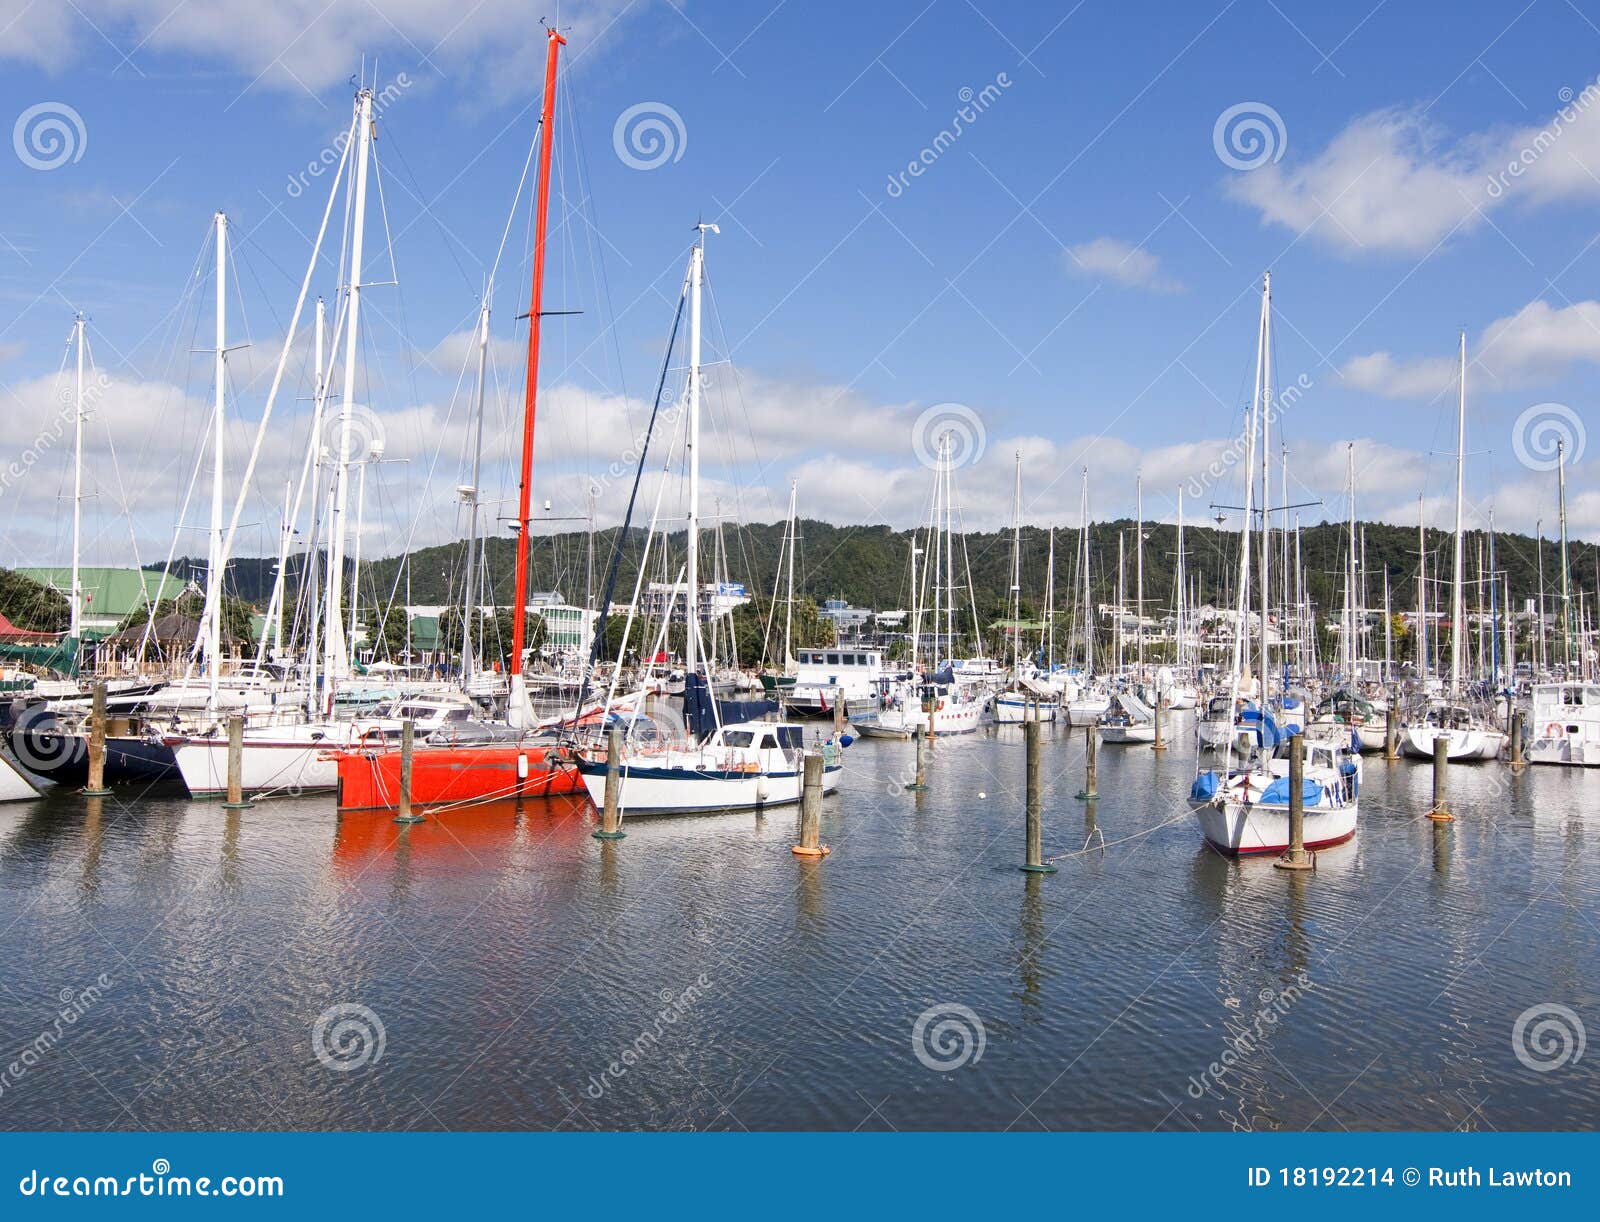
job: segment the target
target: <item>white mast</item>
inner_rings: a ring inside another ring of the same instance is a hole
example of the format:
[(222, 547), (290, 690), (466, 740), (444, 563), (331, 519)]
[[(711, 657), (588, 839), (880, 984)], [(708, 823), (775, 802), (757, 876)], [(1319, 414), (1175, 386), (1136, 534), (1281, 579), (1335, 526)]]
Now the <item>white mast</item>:
[(82, 597), (80, 566), (84, 398), (83, 383), (85, 358), (84, 345), (84, 315), (79, 311), (75, 317), (74, 331), (76, 348), (74, 458), (74, 485), (72, 519), (72, 556), (69, 603), (70, 622), (69, 635), (73, 651), (73, 672), (77, 673), (81, 631)]
[(1137, 661), (1142, 675), (1145, 662), (1144, 653), (1143, 606), (1143, 548), (1142, 473), (1136, 476), (1136, 494), (1138, 519), (1136, 533), (1136, 625)]
[(216, 247), (213, 436), (212, 507), (205, 612), (204, 649), (209, 681), (209, 705), (214, 708), (218, 699), (220, 656), (220, 628), (223, 579), (224, 531), (223, 519), (225, 382), (226, 376), (226, 251), (227, 217), (220, 210), (214, 217)]
[(1082, 551), (1080, 565), (1082, 581), (1085, 674), (1088, 678), (1094, 674), (1093, 657), (1093, 617), (1095, 613), (1091, 601), (1090, 551), (1087, 466), (1082, 470), (1082, 481), (1080, 514), (1082, 526)]
[(319, 655), (320, 618), (318, 614), (317, 561), (319, 544), (315, 527), (321, 519), (321, 493), (318, 486), (322, 424), (326, 398), (325, 336), (326, 314), (324, 300), (319, 296), (315, 306), (313, 412), (310, 461), (306, 479), (308, 490), (307, 517), (312, 527), (308, 534), (303, 566), (303, 579), (308, 585), (308, 597), (303, 604), (308, 610), (309, 638), (306, 654), (307, 680), (306, 707), (309, 715), (317, 708), (317, 675)]
[(1044, 629), (1042, 633), (1042, 642), (1046, 675), (1052, 670), (1054, 649), (1054, 584), (1055, 580), (1054, 565), (1054, 531), (1052, 525), (1049, 530), (1048, 541), (1046, 591), (1044, 614)]
[(342, 614), (343, 567), (349, 492), (349, 451), (352, 440), (356, 384), (366, 199), (369, 155), (373, 129), (371, 89), (362, 88), (357, 97), (357, 147), (351, 238), (342, 395), (340, 409), (339, 443), (334, 457), (335, 465), (333, 504), (329, 528), (324, 653), (324, 674), (328, 692), (324, 707), (331, 707), (334, 683), (348, 673), (349, 659)]
[(1013, 546), (1011, 590), (1012, 600), (1012, 670), (1014, 679), (1020, 677), (1020, 516), (1021, 509), (1020, 451), (1015, 454), (1013, 522)]
[(714, 224), (701, 223), (696, 226), (699, 235), (691, 253), (690, 362), (688, 377), (688, 406), (687, 441), (689, 468), (686, 574), (688, 586), (686, 601), (687, 629), (685, 636), (685, 675), (693, 676), (698, 662), (699, 606), (698, 550), (699, 546), (699, 486), (702, 305), (704, 241), (707, 231), (720, 232)]
[(1344, 659), (1344, 677), (1347, 684), (1354, 682), (1354, 668), (1357, 652), (1354, 638), (1355, 630), (1354, 590), (1355, 582), (1355, 525), (1353, 443), (1347, 443), (1347, 492), (1349, 529), (1343, 633)]
[(1261, 549), (1261, 572), (1260, 576), (1261, 610), (1259, 650), (1260, 668), (1260, 695), (1264, 709), (1269, 693), (1269, 657), (1268, 624), (1270, 588), (1270, 520), (1269, 515), (1271, 398), (1272, 377), (1270, 272), (1264, 273), (1261, 324), (1261, 346), (1259, 359), (1260, 379), (1258, 398), (1258, 412), (1262, 446)]
[(471, 677), (474, 662), (473, 647), (473, 631), (477, 617), (477, 570), (476, 566), (481, 498), (481, 466), (484, 420), (484, 404), (486, 381), (486, 365), (489, 336), (489, 292), (486, 288), (479, 315), (478, 340), (479, 345), (476, 396), (476, 437), (470, 489), (460, 489), (461, 497), (470, 504), (468, 544), (464, 565), (462, 660), (461, 669), (463, 683)]
[[(795, 545), (797, 532), (797, 481), (791, 480), (791, 495), (789, 509), (789, 532), (787, 564), (787, 596), (785, 605), (784, 668), (786, 673), (793, 669), (792, 630), (792, 615), (794, 592)], [(915, 587), (915, 563), (913, 554), (912, 580)], [(915, 664), (915, 641), (913, 640), (912, 659)]]
[(1466, 357), (1464, 329), (1460, 336), (1460, 382), (1458, 402), (1458, 442), (1456, 462), (1456, 490), (1453, 567), (1451, 678), (1450, 693), (1452, 700), (1459, 699), (1462, 679), (1464, 636), (1463, 551), (1465, 384)]
[(1185, 641), (1185, 581), (1183, 489), (1180, 484), (1177, 496), (1177, 547), (1175, 584), (1176, 588), (1175, 627), (1175, 648), (1174, 655), (1175, 667), (1181, 677), (1183, 673), (1186, 658)]
[(1416, 652), (1419, 675), (1425, 686), (1429, 671), (1429, 663), (1427, 643), (1427, 600), (1426, 595), (1427, 573), (1427, 556), (1425, 526), (1425, 510), (1423, 496), (1419, 494), (1419, 558), (1417, 592), (1417, 614), (1418, 618)]

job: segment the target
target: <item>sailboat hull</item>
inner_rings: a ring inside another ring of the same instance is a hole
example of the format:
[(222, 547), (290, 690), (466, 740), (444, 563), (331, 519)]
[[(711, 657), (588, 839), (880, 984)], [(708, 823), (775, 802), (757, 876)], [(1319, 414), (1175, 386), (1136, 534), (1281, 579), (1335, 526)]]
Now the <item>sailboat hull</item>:
[(1052, 701), (1002, 695), (995, 698), (992, 707), (993, 720), (998, 724), (1021, 724), (1030, 719), (1030, 708), (1036, 711), (1037, 719), (1042, 722), (1052, 722), (1056, 720), (1058, 706)]
[[(552, 744), (488, 744), (481, 746), (455, 746), (417, 749), (413, 755), (412, 802), (419, 807), (537, 798), (583, 792), (583, 782), (567, 750)], [(394, 809), (399, 803), (400, 751), (391, 750), (336, 752), (338, 805), (340, 809)]]
[[(799, 771), (752, 773), (695, 770), (690, 768), (629, 768), (621, 778), (620, 806), (625, 816), (717, 813), (795, 804), (800, 800), (803, 778)], [(584, 785), (597, 808), (603, 806), (606, 769), (604, 761), (588, 760), (578, 763)], [(836, 792), (842, 775), (842, 765), (834, 764), (824, 768), (823, 793)]]
[(1434, 740), (1437, 735), (1448, 738), (1447, 757), (1451, 761), (1474, 762), (1497, 760), (1509, 739), (1500, 730), (1475, 728), (1442, 730), (1436, 727), (1424, 726), (1407, 727), (1402, 733), (1401, 743), (1404, 753), (1412, 757), (1432, 759), (1434, 755)]
[[(1193, 809), (1206, 843), (1220, 852), (1235, 856), (1281, 854), (1290, 846), (1288, 806), (1208, 802)], [(1356, 833), (1358, 804), (1353, 802), (1345, 806), (1319, 810), (1308, 808), (1304, 811), (1303, 837), (1305, 847), (1310, 850), (1329, 848), (1349, 841)]]

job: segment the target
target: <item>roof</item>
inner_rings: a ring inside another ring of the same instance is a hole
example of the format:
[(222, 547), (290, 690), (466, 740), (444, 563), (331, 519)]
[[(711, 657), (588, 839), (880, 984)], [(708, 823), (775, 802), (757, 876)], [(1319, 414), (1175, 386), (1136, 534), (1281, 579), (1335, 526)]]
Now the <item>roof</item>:
[(0, 641), (11, 644), (29, 644), (54, 643), (62, 639), (64, 634), (33, 631), (21, 628), (12, 623), (4, 613), (0, 613)]
[[(80, 566), (79, 580), (85, 596), (84, 613), (95, 617), (120, 619), (141, 608), (157, 597), (175, 598), (185, 587), (185, 581), (173, 573), (165, 575), (166, 587), (162, 586), (163, 574), (158, 570), (127, 568)], [(68, 594), (71, 586), (71, 566), (54, 567), (23, 567), (15, 571), (43, 585)]]

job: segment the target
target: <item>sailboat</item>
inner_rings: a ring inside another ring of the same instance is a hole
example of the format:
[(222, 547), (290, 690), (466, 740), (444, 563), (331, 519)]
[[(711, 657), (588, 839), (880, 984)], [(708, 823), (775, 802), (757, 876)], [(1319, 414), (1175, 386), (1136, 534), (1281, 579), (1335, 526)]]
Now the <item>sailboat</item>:
[(1076, 562), (1078, 571), (1075, 583), (1081, 627), (1082, 658), (1081, 669), (1075, 672), (1060, 672), (1052, 677), (1071, 726), (1091, 725), (1108, 711), (1111, 696), (1097, 676), (1095, 645), (1095, 609), (1091, 589), (1091, 562), (1088, 487), (1088, 469), (1082, 471), (1080, 499), (1080, 537)]
[[(416, 751), (413, 763), (412, 800), (419, 805), (494, 801), (580, 792), (582, 783), (572, 762), (571, 749), (560, 741), (558, 731), (596, 711), (579, 709), (571, 719), (538, 724), (530, 705), (524, 671), (532, 512), (532, 476), (552, 151), (559, 48), (567, 42), (554, 28), (547, 28), (547, 55), (539, 134), (539, 155), (527, 365), (516, 529), (516, 555), (506, 723), (501, 726), (477, 725), (477, 733), (451, 736)], [(336, 754), (340, 808), (388, 808), (395, 805), (399, 791), (400, 756), (387, 741), (379, 748), (354, 747)], [(330, 615), (330, 636), (338, 631)]]
[(1024, 673), (1022, 652), (1020, 519), (1021, 515), (1021, 456), (1019, 451), (1016, 456), (1013, 516), (1011, 580), (1011, 625), (1012, 651), (1010, 684), (1007, 690), (995, 695), (992, 708), (993, 719), (998, 724), (1020, 724), (1028, 720), (1055, 721), (1057, 710), (1056, 693), (1047, 685)]
[[(685, 576), (684, 720), (689, 742), (665, 745), (632, 737), (639, 717), (620, 719), (628, 734), (621, 739), (622, 759), (610, 760), (609, 745), (579, 748), (576, 753), (577, 768), (595, 806), (602, 807), (609, 768), (616, 766), (620, 778), (619, 807), (627, 816), (726, 811), (795, 803), (801, 798), (805, 733), (800, 723), (758, 720), (724, 723), (711, 684), (711, 658), (702, 656), (699, 563), (700, 537), (700, 423), (703, 380), (701, 347), (705, 238), (718, 227), (701, 221), (690, 255), (686, 279), (689, 309), (689, 366), (687, 374), (687, 428), (688, 491)], [(830, 738), (824, 748), (823, 791), (836, 791), (842, 775), (841, 751), (851, 740), (846, 736)]]
[(1407, 755), (1431, 759), (1435, 753), (1435, 738), (1445, 737), (1448, 758), (1453, 761), (1485, 761), (1497, 759), (1510, 741), (1508, 735), (1466, 701), (1464, 687), (1464, 652), (1467, 638), (1464, 593), (1463, 513), (1464, 503), (1466, 344), (1464, 331), (1460, 334), (1458, 415), (1451, 623), (1451, 676), (1445, 698), (1431, 703), (1422, 719), (1404, 726), (1401, 745)]
[[(1241, 686), (1245, 683), (1251, 569), (1251, 520), (1254, 512), (1256, 443), (1271, 410), (1271, 273), (1263, 278), (1255, 383), (1249, 419), (1232, 674), (1227, 708), (1237, 711), (1235, 724), (1223, 747), (1224, 757), (1220, 769), (1198, 769), (1190, 793), (1191, 808), (1207, 843), (1222, 853), (1237, 855), (1281, 852), (1289, 846), (1289, 761), (1275, 755), (1283, 733), (1263, 703), (1241, 702)], [(1303, 782), (1304, 844), (1309, 850), (1341, 844), (1356, 835), (1361, 770), (1359, 759), (1326, 744), (1307, 743)], [(1263, 666), (1265, 672), (1268, 582), (1261, 581), (1260, 627)], [(1263, 507), (1268, 472), (1262, 467)]]

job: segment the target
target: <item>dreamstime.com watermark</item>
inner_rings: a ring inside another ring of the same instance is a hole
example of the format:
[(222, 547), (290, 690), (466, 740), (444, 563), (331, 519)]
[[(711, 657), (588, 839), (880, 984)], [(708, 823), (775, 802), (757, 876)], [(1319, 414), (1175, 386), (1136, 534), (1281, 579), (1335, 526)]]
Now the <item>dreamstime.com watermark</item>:
[(1586, 447), (1586, 427), (1577, 412), (1565, 404), (1547, 402), (1531, 406), (1520, 413), (1512, 427), (1512, 449), (1519, 463), (1529, 470), (1542, 473), (1553, 471), (1561, 464), (1573, 465), (1580, 461)]
[(0, 1068), (0, 1098), (46, 1058), (62, 1041), (65, 1035), (97, 1004), (113, 982), (110, 976), (102, 972), (91, 984), (81, 988), (65, 987), (57, 994), (61, 1005), (50, 1025), (43, 1028), (33, 1040), (18, 1051), (6, 1065)]
[(317, 1018), (312, 1031), (312, 1048), (317, 1060), (325, 1067), (335, 1072), (346, 1073), (381, 1060), (386, 1047), (386, 1029), (378, 1015), (368, 1007), (355, 1003), (338, 1003), (327, 1008)]
[(152, 1162), (150, 1171), (126, 1176), (94, 1175), (61, 1175), (33, 1168), (19, 1180), (18, 1192), (25, 1197), (283, 1197), (285, 1193), (284, 1177), (263, 1175), (177, 1176), (171, 1174), (171, 1163), (165, 1158), (157, 1158)]
[(1245, 101), (1229, 107), (1216, 118), (1213, 130), (1213, 146), (1218, 159), (1234, 170), (1249, 171), (1281, 160), (1287, 148), (1287, 129), (1282, 117), (1275, 108), (1263, 102)]
[[(59, 396), (61, 405), (51, 420), (16, 457), (0, 468), (0, 498), (29, 475), (34, 467), (57, 445), (65, 439), (69, 427), (73, 424), (76, 407), (76, 388), (69, 385), (63, 388)], [(97, 372), (84, 389), (84, 416), (112, 384), (104, 372)]]
[(1280, 989), (1263, 988), (1258, 995), (1261, 1006), (1250, 1023), (1241, 1027), (1226, 1040), (1222, 1053), (1197, 1076), (1191, 1074), (1186, 1088), (1188, 1095), (1197, 1100), (1220, 1086), (1223, 1078), (1234, 1071), (1241, 1061), (1252, 1059), (1265, 1034), (1283, 1019), (1296, 1002), (1315, 987), (1308, 975), (1301, 971), (1292, 983)]
[(1562, 87), (1557, 93), (1562, 105), (1550, 123), (1535, 133), (1534, 137), (1506, 164), (1505, 168), (1489, 176), (1485, 191), (1490, 198), (1498, 200), (1503, 196), (1513, 180), (1518, 179), (1552, 147), (1568, 127), (1600, 100), (1600, 77), (1575, 95), (1570, 87)]
[(922, 1012), (914, 1022), (911, 1037), (913, 1052), (919, 1062), (927, 1068), (942, 1073), (950, 1072), (981, 1061), (987, 1046), (986, 1028), (979, 1015), (968, 1006), (958, 1003), (937, 1003)]
[[(300, 171), (288, 175), (286, 193), (292, 199), (297, 199), (318, 179), (341, 162), (354, 128), (348, 128), (338, 133), (330, 143)], [(414, 83), (403, 70), (383, 90), (373, 92), (373, 118), (378, 117)]]
[(16, 119), (13, 129), (13, 147), (16, 155), (23, 165), (35, 170), (50, 171), (81, 160), (87, 150), (88, 136), (86, 124), (77, 110), (69, 104), (58, 101), (44, 101), (26, 108)]
[(693, 982), (678, 993), (663, 988), (659, 995), (664, 1007), (657, 1011), (653, 1024), (645, 1028), (612, 1060), (597, 1074), (591, 1074), (582, 1091), (591, 1099), (599, 1100), (632, 1069), (642, 1064), (660, 1045), (664, 1034), (679, 1023), (712, 987), (706, 973), (701, 973)]
[(911, 432), (912, 451), (919, 463), (932, 470), (955, 469), (974, 464), (981, 459), (986, 446), (986, 430), (978, 413), (972, 408), (960, 403), (940, 403), (925, 409), (913, 424)]
[(922, 148), (903, 170), (888, 175), (886, 193), (890, 199), (899, 199), (910, 185), (910, 180), (920, 178), (976, 121), (1013, 83), (1005, 71), (1000, 71), (993, 80), (976, 91), (969, 86), (962, 87), (957, 94), (960, 103), (948, 126), (939, 131), (929, 145)]
[(1553, 1002), (1543, 1002), (1524, 1010), (1514, 1022), (1511, 1035), (1512, 1050), (1517, 1059), (1524, 1067), (1537, 1073), (1550, 1073), (1578, 1063), (1586, 1051), (1586, 1028), (1580, 1017), (1572, 1008)]
[[(1204, 495), (1235, 467), (1247, 458), (1249, 450), (1250, 428), (1248, 424), (1231, 440), (1219, 457), (1203, 470), (1191, 478), (1185, 490), (1190, 496), (1198, 498)], [(1265, 416), (1269, 424), (1276, 424), (1286, 410), (1293, 408), (1315, 384), (1309, 375), (1303, 373), (1269, 401)]]
[(632, 169), (650, 171), (681, 160), (686, 152), (688, 132), (685, 123), (677, 110), (666, 102), (646, 101), (629, 106), (616, 119), (613, 130), (613, 148), (619, 160)]

